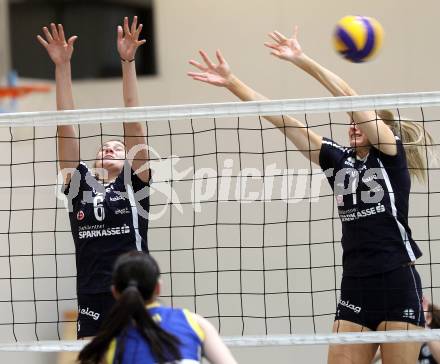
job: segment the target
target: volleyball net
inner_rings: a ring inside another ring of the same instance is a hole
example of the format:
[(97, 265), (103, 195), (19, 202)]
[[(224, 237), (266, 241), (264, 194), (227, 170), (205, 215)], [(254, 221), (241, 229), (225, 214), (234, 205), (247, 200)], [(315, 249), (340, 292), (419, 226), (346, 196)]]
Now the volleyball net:
[[(427, 93), (234, 103), (0, 114), (0, 342), (7, 343), (2, 350), (25, 349), (43, 351), (54, 347), (41, 341), (63, 339), (63, 326), (74, 319), (65, 319), (64, 313), (76, 309), (76, 284), (75, 251), (70, 229), (66, 201), (62, 192), (57, 153), (56, 125), (76, 124), (80, 145), (81, 159), (91, 167), (101, 144), (107, 140), (123, 137), (122, 122), (145, 121), (152, 168), (149, 222), (149, 250), (160, 264), (164, 285), (160, 300), (165, 304), (187, 308), (208, 318), (231, 345), (276, 345), (364, 342), (426, 341), (440, 339), (438, 330), (374, 333), (330, 334), (338, 300), (342, 269), (341, 226), (333, 193), (320, 168), (308, 161), (286, 137), (283, 128), (275, 127), (263, 118), (268, 115), (291, 115), (303, 122), (306, 127), (343, 145), (347, 139), (348, 111), (391, 109), (398, 121), (404, 117), (419, 123), (439, 142), (440, 138), (440, 93)], [(410, 198), (409, 223), (414, 237), (424, 254), (417, 262), (425, 294), (437, 305), (440, 293), (440, 170), (429, 158), (436, 145), (425, 146), (428, 178), (426, 185), (413, 182)], [(58, 350), (78, 349), (80, 343), (57, 342)]]

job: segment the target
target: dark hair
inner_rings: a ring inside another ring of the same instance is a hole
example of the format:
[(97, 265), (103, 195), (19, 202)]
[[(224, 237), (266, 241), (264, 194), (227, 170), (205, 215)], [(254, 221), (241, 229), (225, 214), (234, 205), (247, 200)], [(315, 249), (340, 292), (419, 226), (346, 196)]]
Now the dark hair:
[(113, 284), (115, 288), (121, 295), (108, 315), (96, 337), (87, 345), (83, 349), (77, 358), (80, 364), (99, 363), (111, 343), (112, 339), (119, 336), (116, 362), (122, 362), (125, 333), (130, 326), (134, 325), (150, 347), (153, 355), (159, 364), (181, 360), (181, 354), (179, 348), (180, 341), (176, 337), (162, 329), (152, 318), (145, 307), (145, 302), (152, 298), (160, 275), (160, 271), (157, 262), (149, 255), (142, 252), (133, 251), (122, 255), (116, 261), (113, 273)]
[(430, 328), (433, 329), (439, 329), (440, 327), (440, 309), (437, 305), (429, 304), (428, 307), (427, 311), (430, 313), (431, 317), (431, 321), (429, 325)]

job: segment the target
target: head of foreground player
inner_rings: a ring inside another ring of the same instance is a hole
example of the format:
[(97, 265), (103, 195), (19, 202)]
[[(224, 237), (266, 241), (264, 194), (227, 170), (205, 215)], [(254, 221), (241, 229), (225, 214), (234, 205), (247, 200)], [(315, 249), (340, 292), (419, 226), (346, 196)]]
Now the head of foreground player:
[(130, 325), (134, 324), (150, 347), (152, 352), (158, 363), (173, 362), (181, 359), (179, 347), (179, 341), (176, 337), (162, 329), (152, 318), (145, 306), (155, 301), (160, 291), (160, 285), (159, 280), (160, 272), (157, 262), (150, 256), (141, 252), (133, 251), (120, 256), (116, 262), (113, 274), (112, 292), (117, 301), (109, 315), (109, 319), (105, 321), (99, 333), (81, 352), (78, 358), (80, 363), (101, 363), (104, 356), (114, 338), (120, 336)]

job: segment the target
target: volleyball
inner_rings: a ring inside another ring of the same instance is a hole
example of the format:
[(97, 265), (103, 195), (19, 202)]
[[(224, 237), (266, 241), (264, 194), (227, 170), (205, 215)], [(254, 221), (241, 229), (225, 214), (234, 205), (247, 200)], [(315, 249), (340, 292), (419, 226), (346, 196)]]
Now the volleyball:
[(380, 23), (375, 18), (360, 16), (344, 16), (337, 24), (333, 38), (335, 50), (346, 59), (352, 62), (358, 63), (370, 60), (375, 56), (382, 46), (384, 32)]

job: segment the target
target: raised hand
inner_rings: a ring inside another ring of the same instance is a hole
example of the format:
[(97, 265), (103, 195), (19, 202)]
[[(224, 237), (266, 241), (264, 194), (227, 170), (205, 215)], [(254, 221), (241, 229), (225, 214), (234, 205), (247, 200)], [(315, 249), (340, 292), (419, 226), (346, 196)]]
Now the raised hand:
[(203, 64), (194, 60), (190, 60), (189, 63), (194, 66), (202, 72), (189, 72), (186, 74), (194, 80), (204, 82), (212, 85), (224, 87), (228, 87), (230, 83), (232, 78), (232, 74), (229, 66), (219, 50), (216, 51), (216, 57), (218, 61), (218, 64), (214, 64), (210, 59), (205, 51), (201, 50), (199, 52), (205, 64)]
[(130, 61), (134, 60), (136, 52), (138, 47), (144, 44), (147, 41), (144, 39), (139, 41), (139, 36), (141, 32), (143, 25), (141, 24), (137, 25), (138, 20), (137, 16), (134, 16), (133, 21), (130, 28), (129, 24), (128, 17), (124, 17), (123, 27), (118, 25), (117, 32), (117, 48), (121, 59), (126, 61)]
[(72, 36), (66, 41), (63, 27), (60, 23), (56, 26), (53, 22), (50, 25), (50, 30), (46, 27), (42, 28), (45, 38), (45, 40), (41, 35), (36, 35), (38, 40), (47, 51), (52, 61), (57, 65), (61, 65), (70, 62), (73, 51), (73, 46), (78, 36)]
[(271, 54), (281, 59), (289, 61), (294, 62), (304, 54), (299, 43), (297, 39), (298, 30), (298, 26), (295, 26), (293, 34), (291, 38), (287, 38), (282, 34), (280, 32), (276, 31), (269, 33), (269, 37), (273, 39), (275, 43), (264, 42), (264, 45), (269, 48), (272, 49)]

